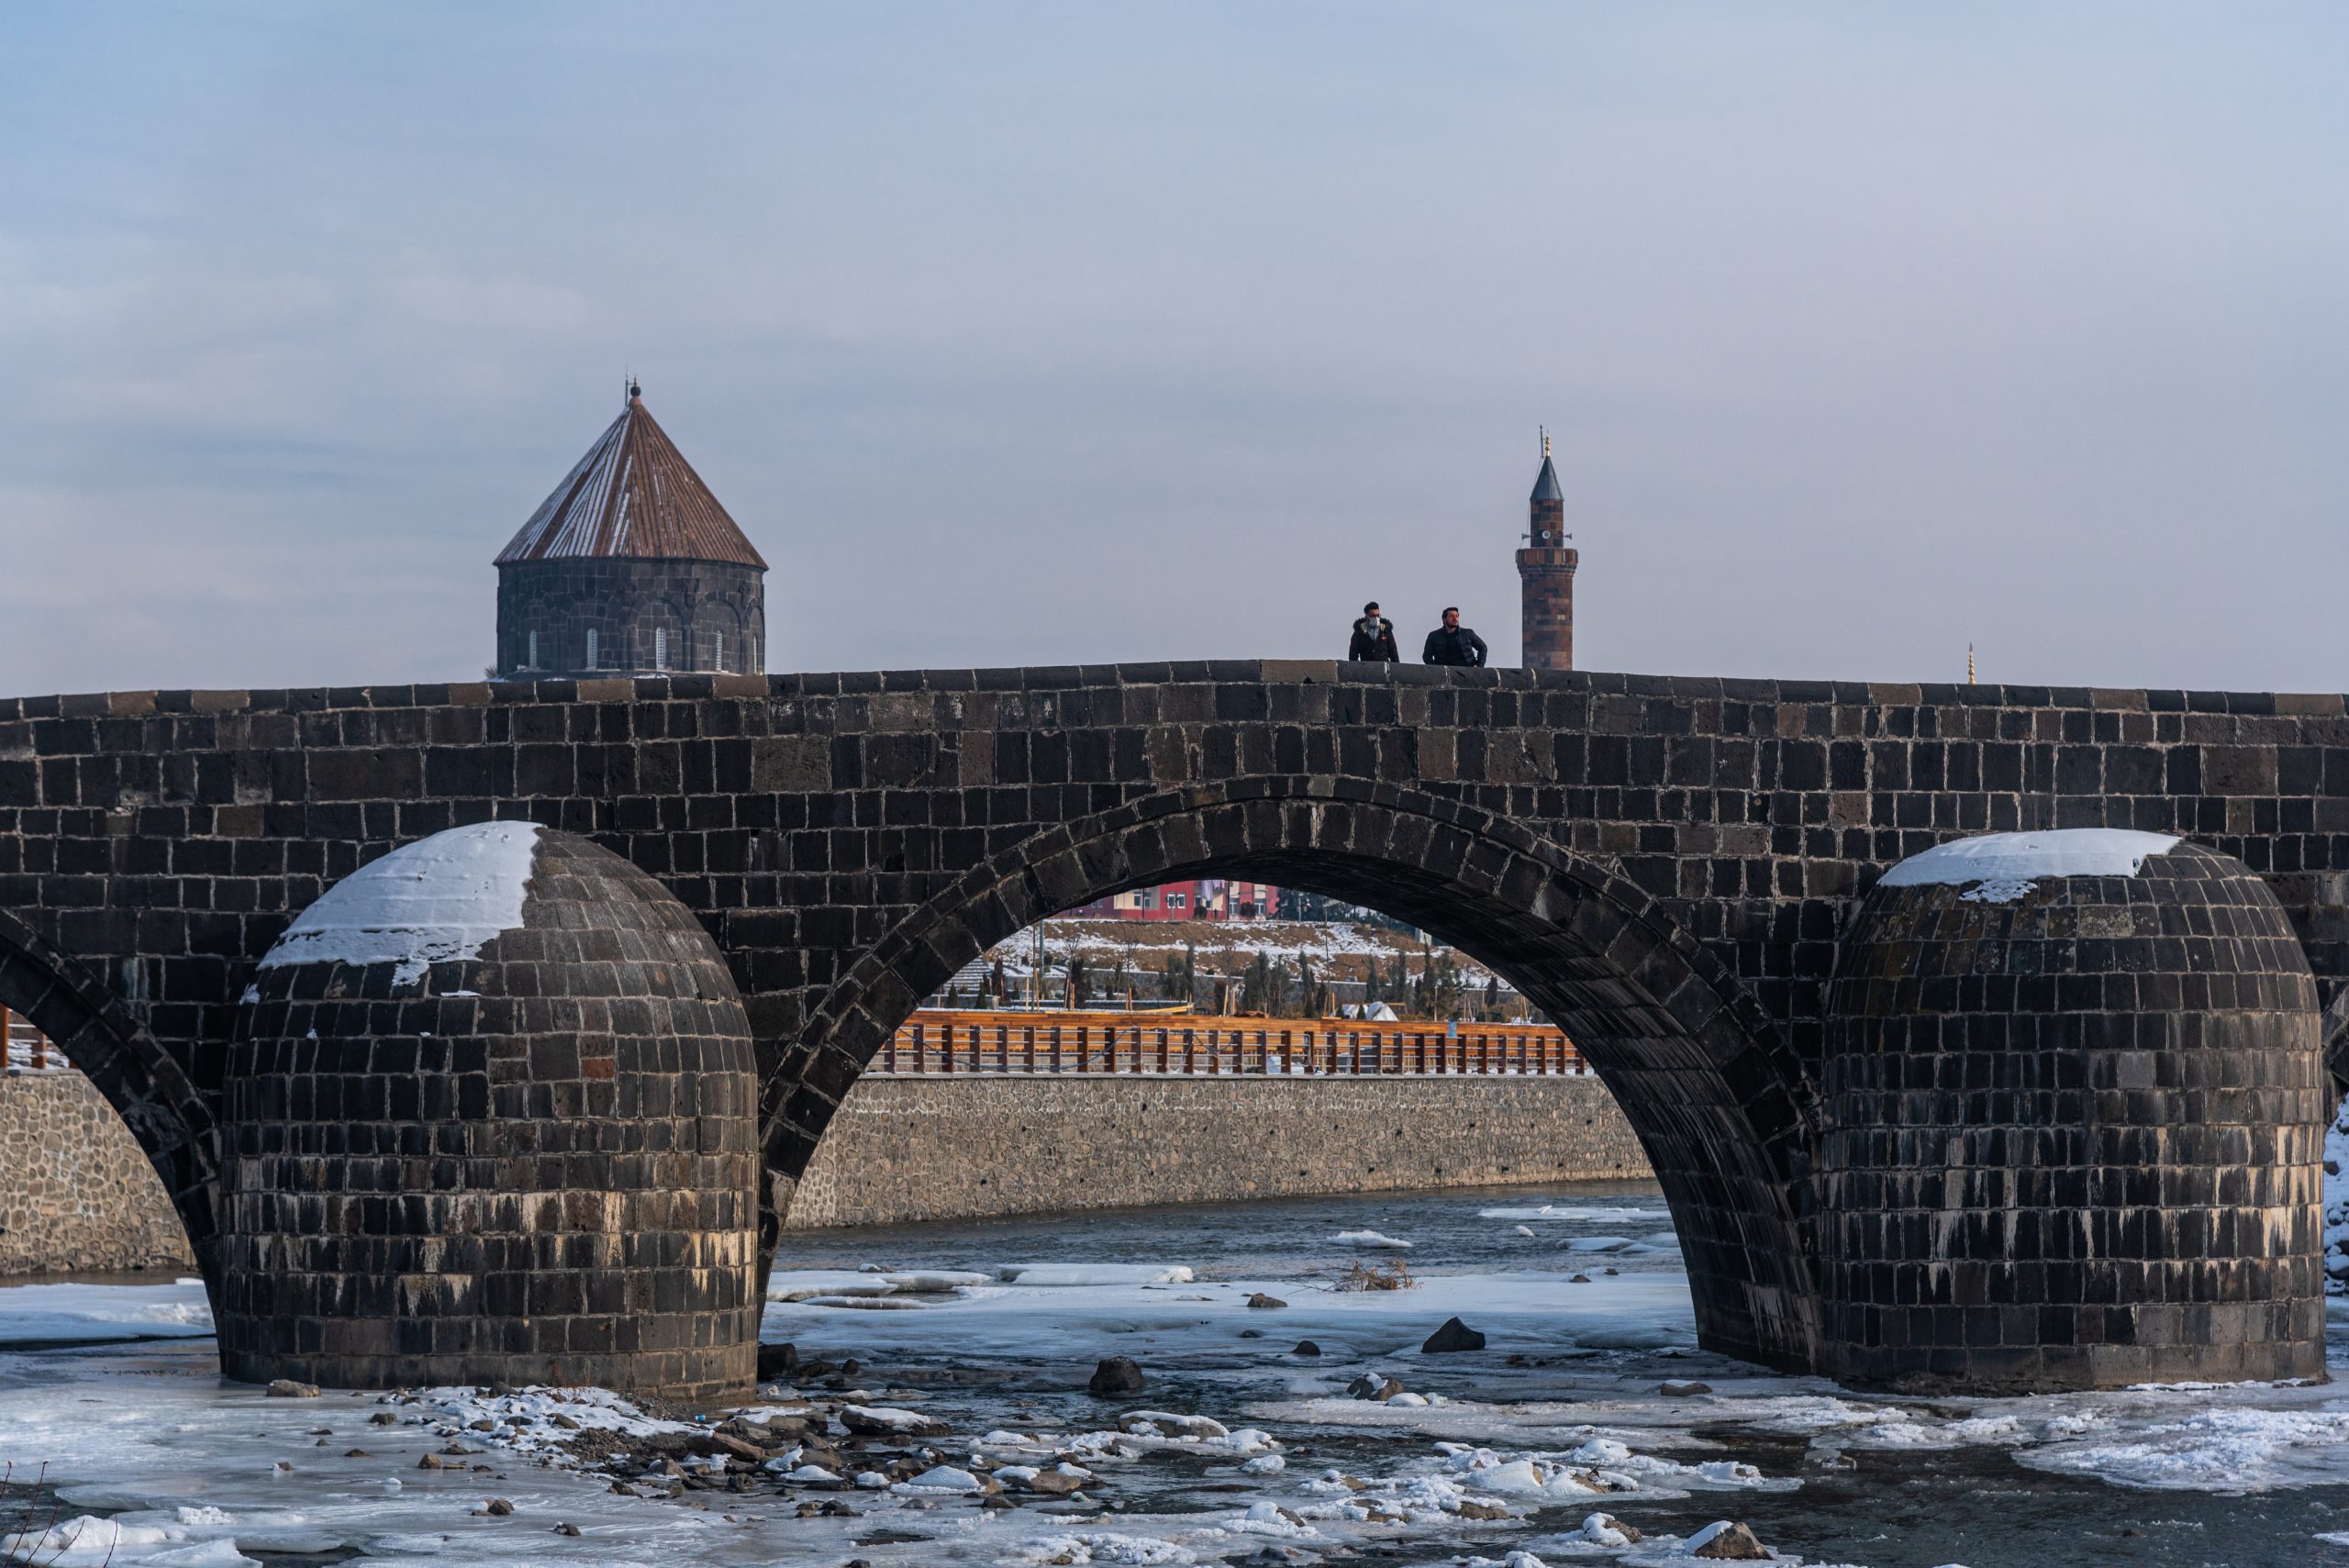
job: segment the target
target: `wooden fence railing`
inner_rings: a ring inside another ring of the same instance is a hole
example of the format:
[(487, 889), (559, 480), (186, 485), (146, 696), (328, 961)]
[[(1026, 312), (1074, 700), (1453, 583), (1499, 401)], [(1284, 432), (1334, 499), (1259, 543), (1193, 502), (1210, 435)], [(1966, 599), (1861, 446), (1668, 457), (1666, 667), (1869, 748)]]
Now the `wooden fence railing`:
[(1178, 1014), (1149, 1022), (1117, 1014), (924, 1011), (898, 1029), (871, 1065), (872, 1070), (898, 1074), (1090, 1073), (1211, 1075), (1575, 1075), (1591, 1071), (1564, 1032), (1546, 1025), (1362, 1023), (1340, 1019), (1280, 1020)]
[[(47, 1038), (28, 1021), (0, 1006), (0, 1070), (15, 1067), (28, 1066), (36, 1071), (45, 1071), (52, 1064), (52, 1053)], [(62, 1057), (53, 1058), (61, 1064)]]

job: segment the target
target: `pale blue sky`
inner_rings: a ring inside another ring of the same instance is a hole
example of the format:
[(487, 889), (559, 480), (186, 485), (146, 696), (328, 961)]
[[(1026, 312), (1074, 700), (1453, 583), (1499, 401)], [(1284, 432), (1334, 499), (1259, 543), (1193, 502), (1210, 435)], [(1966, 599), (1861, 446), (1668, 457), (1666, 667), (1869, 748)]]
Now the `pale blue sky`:
[(623, 371), (770, 560), (771, 663), (804, 669), (1341, 653), (1348, 617), (1375, 595), (1415, 639), (1453, 601), (1508, 661), (1518, 644), (1512, 550), (1548, 423), (1581, 550), (1579, 656), (1586, 668), (1671, 673), (1958, 679), (1970, 637), (1993, 679), (2333, 690), (2349, 685), (2349, 11), (2337, 6), (1008, 5), (137, 5), (0, 2), (0, 691), (477, 678), (491, 651), (493, 555), (617, 411)]

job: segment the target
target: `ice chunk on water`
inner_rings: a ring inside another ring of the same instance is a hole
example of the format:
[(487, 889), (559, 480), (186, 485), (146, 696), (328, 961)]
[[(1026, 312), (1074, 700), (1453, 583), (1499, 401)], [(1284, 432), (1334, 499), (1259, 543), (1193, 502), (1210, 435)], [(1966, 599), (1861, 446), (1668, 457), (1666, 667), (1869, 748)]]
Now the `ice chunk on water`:
[(0, 1551), (17, 1562), (37, 1562), (48, 1568), (93, 1568), (111, 1562), (133, 1563), (149, 1560), (158, 1549), (173, 1543), (174, 1532), (165, 1527), (125, 1525), (116, 1520), (83, 1514), (42, 1529), (27, 1529), (0, 1537)]
[(1005, 1562), (1019, 1564), (1114, 1564), (1134, 1568), (1160, 1568), (1196, 1563), (1199, 1559), (1187, 1549), (1163, 1539), (1131, 1536), (1110, 1532), (1043, 1536), (1022, 1545), (1005, 1556)]
[(1374, 1229), (1357, 1229), (1338, 1232), (1335, 1239), (1338, 1242), (1373, 1250), (1408, 1251), (1414, 1245), (1410, 1241), (1389, 1237)]
[(1025, 1286), (1069, 1287), (1193, 1283), (1196, 1275), (1190, 1267), (1182, 1265), (1028, 1263), (1000, 1266), (996, 1272), (997, 1279)]
[(1493, 1219), (1534, 1220), (1614, 1224), (1638, 1220), (1653, 1221), (1670, 1218), (1668, 1210), (1644, 1207), (1609, 1207), (1546, 1205), (1536, 1207), (1513, 1206), (1486, 1208), (1478, 1210), (1479, 1218)]

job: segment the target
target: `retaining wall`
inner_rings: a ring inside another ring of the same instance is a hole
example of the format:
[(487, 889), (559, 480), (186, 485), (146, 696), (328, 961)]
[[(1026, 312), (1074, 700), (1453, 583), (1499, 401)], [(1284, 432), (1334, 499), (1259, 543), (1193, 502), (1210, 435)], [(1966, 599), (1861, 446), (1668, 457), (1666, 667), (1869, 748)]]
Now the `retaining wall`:
[(1650, 1176), (1650, 1166), (1628, 1122), (1596, 1076), (1515, 1077), (1218, 1078), (1069, 1074), (863, 1077), (847, 1095), (794, 1196), (785, 1227), (797, 1229), (1059, 1210), (1463, 1185), (1509, 1185), (1556, 1180)]
[(121, 1118), (79, 1071), (66, 1070), (0, 1075), (0, 1275), (152, 1269), (191, 1273), (195, 1266), (187, 1240), (161, 1181)]

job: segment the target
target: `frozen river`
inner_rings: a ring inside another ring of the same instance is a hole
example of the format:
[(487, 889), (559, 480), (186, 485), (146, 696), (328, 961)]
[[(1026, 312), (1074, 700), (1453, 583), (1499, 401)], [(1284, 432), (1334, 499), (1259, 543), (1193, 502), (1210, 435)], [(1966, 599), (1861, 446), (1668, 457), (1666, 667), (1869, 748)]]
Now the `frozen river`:
[[(2349, 1391), (2256, 1385), (2009, 1400), (1887, 1400), (1757, 1372), (1696, 1351), (1684, 1274), (1654, 1189), (1615, 1185), (1270, 1203), (794, 1235), (764, 1330), (819, 1366), (753, 1410), (748, 1459), (660, 1457), (708, 1437), (607, 1403), (507, 1393), (273, 1399), (215, 1376), (201, 1291), (187, 1284), (0, 1288), (0, 1443), (19, 1560), (202, 1568), (449, 1557), (468, 1562), (885, 1565), (1104, 1563), (1678, 1564), (1715, 1521), (1739, 1521), (1787, 1561), (1913, 1568), (1947, 1564), (2349, 1564)], [(1482, 1351), (1425, 1354), (1420, 1341), (1453, 1315), (1487, 1338)], [(1143, 1386), (1108, 1396), (1086, 1391), (1097, 1362), (1134, 1360)], [(1354, 1266), (1400, 1263), (1413, 1289), (1335, 1289)], [(1353, 1397), (1365, 1376), (1400, 1396)]]

